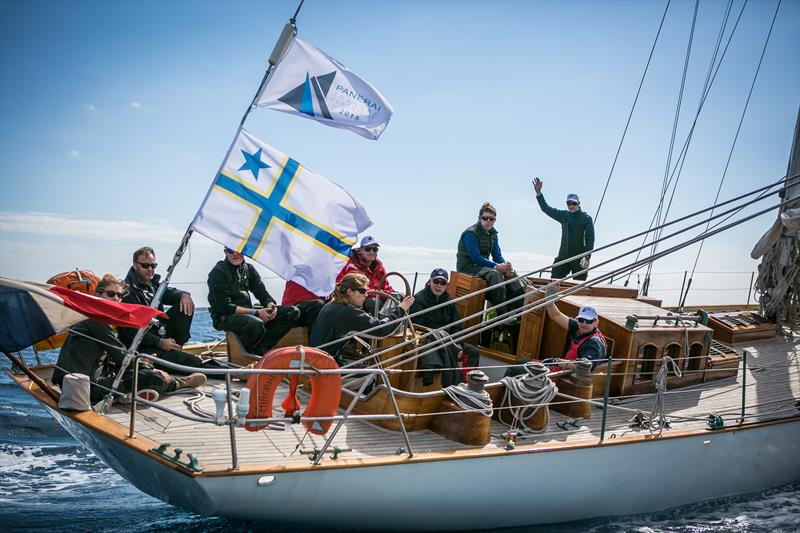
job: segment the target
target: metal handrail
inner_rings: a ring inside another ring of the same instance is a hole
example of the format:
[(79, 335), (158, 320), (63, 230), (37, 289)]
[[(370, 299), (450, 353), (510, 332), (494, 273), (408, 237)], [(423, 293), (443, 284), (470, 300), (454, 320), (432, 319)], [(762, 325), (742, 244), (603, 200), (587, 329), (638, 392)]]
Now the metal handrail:
[[(414, 457), (414, 452), (403, 421), (405, 417), (401, 414), (388, 374), (394, 371), (381, 369), (355, 369), (351, 368), (321, 369), (303, 367), (296, 369), (217, 368), (201, 369), (203, 374), (224, 375), (226, 383), (226, 398), (228, 409), (228, 419), (221, 425), (229, 425), (232, 463), (232, 469), (238, 469), (238, 458), (234, 427), (238, 422), (234, 416), (231, 394), (231, 374), (273, 374), (306, 375), (357, 374), (377, 375), (381, 377), (386, 387), (393, 406), (394, 414), (388, 415), (351, 415), (352, 410), (366, 387), (372, 380), (365, 380), (359, 392), (353, 399), (343, 415), (330, 417), (301, 417), (305, 421), (316, 421), (339, 420), (336, 428), (328, 437), (322, 450), (314, 459), (314, 464), (318, 465), (322, 457), (340, 428), (347, 419), (370, 420), (379, 420), (396, 419), (399, 424), (409, 457)], [(129, 428), (129, 438), (135, 438), (136, 406), (138, 402), (153, 406), (180, 417), (203, 423), (219, 425), (216, 421), (201, 417), (191, 417), (148, 401), (138, 398), (139, 367), (142, 361), (158, 362), (160, 366), (191, 373), (200, 369), (166, 361), (151, 354), (137, 354), (134, 361), (134, 370), (131, 408)], [(274, 422), (297, 421), (291, 417), (271, 417), (264, 419), (249, 418), (249, 422), (270, 423)]]

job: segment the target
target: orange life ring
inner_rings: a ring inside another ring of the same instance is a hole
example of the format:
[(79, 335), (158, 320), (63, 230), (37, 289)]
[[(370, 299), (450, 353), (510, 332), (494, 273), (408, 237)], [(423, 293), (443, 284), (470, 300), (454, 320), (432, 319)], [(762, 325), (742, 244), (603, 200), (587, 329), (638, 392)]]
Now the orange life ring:
[[(76, 268), (75, 270), (57, 274), (48, 279), (46, 283), (52, 285), (67, 288), (79, 292), (87, 294), (94, 294), (97, 285), (101, 279), (91, 271), (87, 270), (80, 270)], [(33, 347), (39, 351), (43, 351), (60, 348), (64, 343), (68, 335), (68, 332), (61, 332), (36, 343)]]
[[(276, 349), (266, 354), (254, 365), (254, 369), (298, 369), (302, 368), (323, 370), (336, 369), (338, 365), (333, 358), (321, 350), (314, 348), (298, 346)], [(311, 398), (307, 407), (302, 414), (303, 417), (327, 417), (336, 415), (341, 395), (341, 374), (310, 374), (311, 390)], [(273, 399), (278, 386), (286, 374), (251, 374), (246, 385), (251, 390), (250, 407), (247, 418), (269, 418), (273, 416)], [(290, 391), (281, 405), (287, 417), (294, 415), (301, 407), (296, 394), (298, 375), (294, 374), (290, 376)], [(319, 435), (325, 435), (333, 421), (304, 421), (303, 424), (309, 432)], [(246, 422), (245, 429), (252, 431), (260, 431), (264, 424)]]

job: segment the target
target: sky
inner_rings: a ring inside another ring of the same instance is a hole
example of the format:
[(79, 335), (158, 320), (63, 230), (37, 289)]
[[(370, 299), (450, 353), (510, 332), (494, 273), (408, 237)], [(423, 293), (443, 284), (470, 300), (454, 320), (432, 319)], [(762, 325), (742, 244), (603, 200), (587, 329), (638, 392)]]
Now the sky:
[[(579, 193), (583, 209), (596, 218), (597, 247), (647, 229), (657, 206), (668, 157), (695, 2), (672, 1), (600, 213), (598, 207), (666, 2), (411, 1), (346, 2), (306, 0), (297, 19), (298, 36), (331, 55), (378, 88), (396, 112), (378, 141), (272, 110), (254, 109), (244, 126), (253, 134), (349, 191), (366, 208), (375, 225), (366, 231), (382, 242), (380, 256), (389, 270), (419, 274), (418, 289), (435, 266), (453, 269), (459, 233), (475, 221), (480, 204), (489, 200), (498, 210), (497, 225), (503, 254), (521, 274), (550, 264), (558, 249), (561, 228), (537, 208), (530, 179), (541, 176), (547, 202), (562, 209), (566, 193)], [(0, 276), (43, 282), (57, 272), (78, 268), (125, 276), (134, 249), (144, 245), (155, 247), (162, 274), (201, 203), (266, 69), (266, 60), (297, 2), (24, 2), (0, 1)], [(723, 200), (776, 181), (785, 174), (800, 97), (800, 1), (782, 1), (720, 194)], [(778, 2), (750, 0), (745, 7), (698, 120), (669, 213), (669, 220), (712, 205)], [(756, 264), (748, 252), (777, 216), (775, 210), (705, 242), (688, 304), (744, 303)], [(698, 8), (676, 136), (676, 154), (691, 127), (728, 2), (701, 1)], [(196, 235), (172, 280), (205, 306), (207, 273), (222, 254), (220, 245)], [(685, 271), (693, 269), (696, 245), (654, 263), (650, 293), (674, 304)], [(283, 283), (259, 266), (274, 297), (281, 297)], [(743, 3), (736, 0), (723, 39), (725, 44)], [(596, 252), (594, 265), (633, 247)], [(745, 209), (744, 214), (773, 205), (775, 200)]]

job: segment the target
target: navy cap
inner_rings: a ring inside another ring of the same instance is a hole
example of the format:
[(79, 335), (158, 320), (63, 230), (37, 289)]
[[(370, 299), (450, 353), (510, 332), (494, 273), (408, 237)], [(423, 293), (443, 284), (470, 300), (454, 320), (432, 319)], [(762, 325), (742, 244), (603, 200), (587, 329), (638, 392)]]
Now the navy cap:
[(432, 271), (430, 275), (430, 279), (442, 278), (446, 281), (449, 281), (449, 275), (447, 271), (445, 269), (441, 268), (437, 268)]
[(571, 202), (580, 203), (580, 201), (578, 195), (574, 193), (571, 193), (567, 195), (566, 202)]

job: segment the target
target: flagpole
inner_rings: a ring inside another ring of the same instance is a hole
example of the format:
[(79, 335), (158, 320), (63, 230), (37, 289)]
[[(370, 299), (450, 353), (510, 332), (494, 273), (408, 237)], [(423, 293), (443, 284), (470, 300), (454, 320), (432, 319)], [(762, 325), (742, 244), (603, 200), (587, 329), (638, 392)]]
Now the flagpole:
[[(241, 120), (237, 133), (241, 130), (251, 110), (255, 107), (257, 102), (268, 82), (269, 75), (282, 57), (291, 39), (296, 33), (296, 19), (305, 0), (301, 0), (295, 12), (283, 29), (268, 60), (269, 66), (251, 103), (246, 110)], [(113, 393), (117, 390), (127, 368), (130, 364), (149, 326), (139, 329), (125, 354), (124, 358), (109, 392), (94, 408), (103, 415), (113, 403)], [(191, 224), (185, 233), (169, 267), (166, 276), (162, 281), (149, 306), (157, 308), (160, 304), (163, 294), (170, 281), (175, 268), (181, 259), (188, 245), (189, 240), (193, 233)]]
[(294, 14), (285, 25), (278, 39), (268, 60), (269, 65), (266, 71), (251, 103), (247, 108), (240, 122), (239, 128), (243, 127), (246, 120), (251, 110), (255, 107), (257, 102), (260, 98), (268, 82), (269, 76), (274, 68), (279, 62), (287, 48), (291, 39), (297, 34), (296, 20), (300, 10), (305, 0), (301, 0)]

